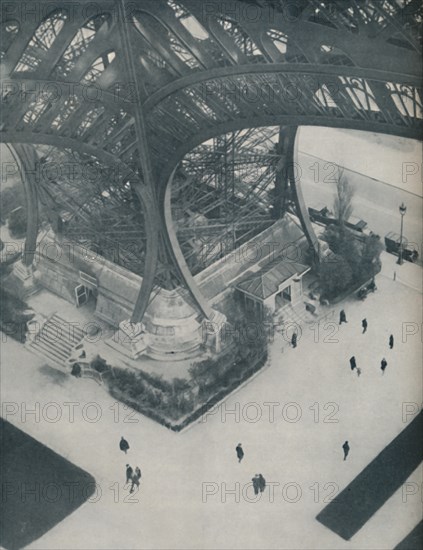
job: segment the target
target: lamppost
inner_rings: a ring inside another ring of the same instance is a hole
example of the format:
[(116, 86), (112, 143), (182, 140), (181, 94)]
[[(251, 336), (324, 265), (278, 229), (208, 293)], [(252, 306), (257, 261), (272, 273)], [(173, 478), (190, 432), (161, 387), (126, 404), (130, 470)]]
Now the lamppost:
[(401, 216), (401, 229), (400, 234), (399, 255), (397, 263), (397, 264), (402, 265), (403, 263), (403, 222), (404, 216), (406, 212), (406, 207), (403, 202), (399, 207), (399, 211)]

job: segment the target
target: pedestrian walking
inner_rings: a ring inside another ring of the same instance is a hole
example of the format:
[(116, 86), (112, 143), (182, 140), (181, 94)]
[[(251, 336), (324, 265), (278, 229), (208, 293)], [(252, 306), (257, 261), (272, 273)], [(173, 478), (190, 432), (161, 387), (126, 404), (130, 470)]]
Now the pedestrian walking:
[(381, 367), (380, 367), (382, 371), (382, 374), (384, 374), (384, 372), (387, 366), (387, 362), (385, 358), (383, 358), (381, 362)]
[(140, 471), (139, 467), (136, 467), (135, 472), (132, 476), (131, 479), (132, 483), (131, 484), (130, 492), (131, 494), (134, 490), (135, 485), (138, 488), (140, 485), (141, 473), (141, 469)]
[(340, 311), (340, 315), (339, 324), (341, 325), (343, 323), (347, 323), (348, 321), (346, 319), (346, 315), (344, 310), (342, 310)]
[(362, 326), (363, 330), (362, 332), (363, 334), (367, 331), (368, 323), (366, 318), (365, 317), (362, 321)]
[(125, 485), (129, 483), (130, 480), (132, 480), (133, 472), (133, 471), (132, 467), (128, 464), (126, 464), (126, 481)]
[(256, 474), (252, 479), (253, 486), (255, 495), (258, 495), (260, 488), (260, 482), (258, 474)]
[(138, 489), (140, 485), (140, 482), (136, 475), (134, 474), (131, 479), (131, 484), (130, 493), (133, 493), (134, 491), (134, 489), (135, 485)]
[(389, 338), (389, 348), (392, 349), (393, 349), (394, 345), (394, 338), (392, 334), (391, 334)]
[(265, 479), (262, 474), (259, 474), (258, 479), (259, 489), (262, 494), (266, 486), (266, 482)]
[(356, 368), (357, 376), (360, 377), (361, 373), (362, 372), (360, 368), (356, 367), (358, 368)]
[(76, 362), (72, 366), (71, 375), (75, 376), (76, 377), (82, 377), (82, 370), (80, 364)]
[(236, 451), (239, 463), (241, 462), (244, 456), (244, 452), (242, 448), (242, 444), (240, 442), (236, 448)]
[(297, 334), (298, 333), (294, 332), (291, 339), (291, 344), (293, 348), (296, 348), (297, 346)]
[(122, 436), (119, 444), (120, 450), (122, 450), (126, 455), (129, 448), (129, 444), (126, 439)]
[(357, 367), (356, 362), (355, 356), (352, 356), (349, 361), (350, 361), (351, 370), (353, 370)]
[(349, 454), (350, 448), (348, 441), (345, 441), (345, 442), (342, 447), (344, 452), (344, 462)]

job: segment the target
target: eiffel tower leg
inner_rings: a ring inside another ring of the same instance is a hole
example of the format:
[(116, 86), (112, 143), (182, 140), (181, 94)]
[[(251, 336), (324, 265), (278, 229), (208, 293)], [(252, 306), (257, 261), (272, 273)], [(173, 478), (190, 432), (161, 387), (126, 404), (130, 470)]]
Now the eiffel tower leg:
[(14, 144), (11, 151), (17, 163), (24, 188), (26, 200), (27, 219), (25, 244), (21, 259), (16, 262), (13, 267), (13, 276), (20, 280), (23, 284), (22, 297), (34, 293), (37, 289), (37, 284), (34, 278), (34, 266), (33, 264), (37, 241), (38, 229), (38, 202), (35, 173), (38, 157), (35, 149), (32, 145), (22, 144)]
[(295, 126), (285, 127), (288, 137), (286, 144), (285, 154), (288, 160), (287, 169), (287, 177), (289, 182), (290, 194), (289, 194), (295, 208), (295, 212), (299, 219), (303, 230), (313, 255), (314, 260), (313, 263), (318, 263), (320, 258), (319, 251), (319, 242), (310, 221), (303, 195), (300, 180), (295, 169), (297, 156), (296, 151), (299, 142), (296, 139), (298, 127)]
[(156, 204), (150, 193), (137, 182), (134, 187), (144, 207), (145, 223), (145, 228), (147, 237), (145, 263), (145, 267), (141, 287), (131, 317), (130, 322), (136, 324), (142, 320), (149, 303), (150, 297), (153, 289), (158, 260), (159, 242), (159, 225)]
[(163, 207), (164, 211), (164, 230), (163, 232), (169, 255), (178, 272), (180, 278), (184, 283), (204, 318), (209, 320), (213, 320), (215, 313), (203, 296), (194, 279), (185, 260), (177, 238), (176, 232), (173, 225), (171, 210), (171, 191), (173, 178), (175, 174), (176, 168), (172, 174), (166, 188)]

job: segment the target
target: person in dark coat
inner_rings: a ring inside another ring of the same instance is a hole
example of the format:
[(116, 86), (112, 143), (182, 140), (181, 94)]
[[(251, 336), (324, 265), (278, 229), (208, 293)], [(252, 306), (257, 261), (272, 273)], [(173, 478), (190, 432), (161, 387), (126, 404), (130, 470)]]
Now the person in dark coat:
[(350, 358), (350, 362), (351, 370), (354, 370), (355, 369), (357, 365), (356, 366), (356, 361), (355, 356), (353, 356)]
[(236, 451), (239, 463), (241, 462), (244, 456), (244, 451), (243, 451), (241, 443), (240, 442), (236, 448)]
[(126, 481), (125, 485), (129, 483), (130, 479), (131, 481), (133, 476), (133, 471), (132, 467), (128, 464), (126, 466)]
[(264, 491), (266, 484), (265, 478), (264, 478), (262, 474), (259, 474), (258, 479), (258, 481), (259, 489), (261, 493)]
[(363, 330), (362, 332), (363, 334), (367, 331), (368, 323), (365, 317), (362, 321), (362, 326)]
[(348, 455), (350, 450), (350, 445), (349, 447), (348, 441), (345, 441), (345, 442), (342, 447), (344, 452), (344, 461), (345, 461)]
[(345, 311), (343, 310), (341, 310), (340, 313), (340, 317), (339, 324), (341, 325), (343, 323), (347, 323)]
[(381, 366), (382, 374), (384, 374), (384, 372), (387, 366), (387, 362), (385, 358), (383, 358), (381, 362)]
[(134, 491), (134, 489), (135, 485), (138, 489), (140, 485), (140, 482), (137, 476), (134, 474), (131, 479), (131, 484), (130, 493), (133, 493)]
[(120, 450), (121, 450), (127, 454), (127, 452), (129, 449), (129, 443), (125, 440), (123, 436), (122, 436), (119, 444)]
[(389, 338), (389, 348), (392, 349), (393, 349), (394, 345), (394, 338), (392, 334), (391, 334)]
[(260, 482), (258, 474), (256, 474), (252, 479), (253, 486), (255, 495), (258, 495), (260, 487)]
[(74, 363), (72, 366), (71, 375), (75, 376), (76, 377), (82, 377), (82, 373), (81, 366), (80, 367), (79, 363)]
[(362, 371), (361, 370), (358, 366), (356, 369), (357, 376), (360, 377)]
[(131, 494), (134, 490), (135, 485), (138, 488), (140, 485), (141, 471), (138, 466), (135, 468), (135, 472), (132, 476), (131, 479), (132, 483), (131, 484), (130, 492)]
[(292, 347), (295, 348), (297, 347), (297, 334), (295, 331), (292, 335), (291, 342)]

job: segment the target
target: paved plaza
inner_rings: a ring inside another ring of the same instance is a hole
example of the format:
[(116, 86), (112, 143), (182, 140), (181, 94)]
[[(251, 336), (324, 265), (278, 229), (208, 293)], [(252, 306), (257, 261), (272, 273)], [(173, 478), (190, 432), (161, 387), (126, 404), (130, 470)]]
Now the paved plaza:
[[(285, 346), (279, 333), (271, 345), (269, 367), (186, 431), (178, 435), (115, 402), (96, 382), (58, 375), (12, 339), (2, 344), (1, 393), (4, 418), (94, 477), (98, 488), (93, 497), (28, 548), (39, 549), (179, 549), (271, 548), (302, 549), (393, 549), (419, 522), (421, 515), (421, 471), (419, 467), (406, 482), (348, 542), (315, 520), (318, 513), (341, 491), (415, 418), (422, 401), (421, 368), (420, 267), (410, 264), (396, 266), (394, 257), (383, 253), (384, 270), (376, 279), (378, 291), (362, 302), (353, 298), (337, 306), (333, 324), (304, 328), (296, 349)], [(141, 491), (131, 496), (124, 486), (126, 462), (142, 469)], [(250, 482), (255, 473), (262, 473), (269, 484), (256, 503)], [(122, 434), (130, 443), (129, 455), (123, 455), (118, 446)], [(349, 360), (354, 354), (362, 373), (360, 377), (350, 370)], [(344, 307), (349, 323), (337, 326), (337, 311)], [(246, 457), (238, 464), (234, 447), (241, 441)], [(342, 444), (348, 439), (352, 451), (344, 462)], [(385, 356), (389, 365), (382, 376), (379, 362)], [(361, 335), (361, 319), (367, 317), (368, 331)], [(388, 339), (391, 332), (395, 337), (394, 349), (389, 351)]]
[(423, 487), (422, 272), (422, 11), (418, 0), (68, 0), (2, 1), (0, 58), (3, 89), (0, 123), (1, 186), (0, 263), (2, 290), (0, 389), (1, 550), (415, 550), (422, 548)]

